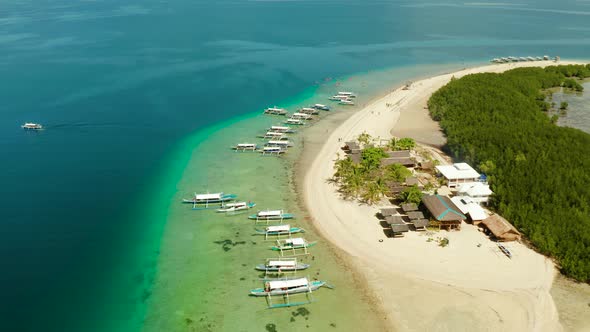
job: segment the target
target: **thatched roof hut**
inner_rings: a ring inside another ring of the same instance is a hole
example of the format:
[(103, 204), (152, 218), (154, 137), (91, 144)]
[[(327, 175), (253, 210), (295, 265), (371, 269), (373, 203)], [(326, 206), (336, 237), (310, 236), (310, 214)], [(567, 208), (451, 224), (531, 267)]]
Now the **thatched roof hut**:
[(425, 217), (423, 213), (419, 211), (409, 211), (411, 212), (407, 212), (407, 216), (412, 220), (424, 219)]
[(383, 208), (381, 209), (380, 210), (380, 214), (384, 217), (392, 216), (398, 213), (396, 208)]
[(401, 207), (404, 212), (417, 211), (418, 209), (417, 205), (414, 203), (404, 203), (406, 204), (402, 204)]
[(413, 176), (411, 177), (407, 177), (405, 180), (405, 184), (408, 186), (413, 186), (415, 185), (420, 186), (421, 184), (417, 177), (413, 177)]
[(392, 158), (409, 158), (411, 157), (410, 150), (401, 150), (397, 151), (390, 151), (386, 152), (389, 157)]
[(381, 159), (381, 166), (387, 166), (393, 164), (400, 164), (404, 166), (410, 167), (414, 167), (415, 163), (414, 159), (410, 158), (400, 157), (388, 157), (390, 158), (385, 158)]
[(521, 239), (521, 233), (512, 225), (506, 220), (498, 214), (495, 214), (483, 220), (480, 225), (488, 229), (494, 236), (498, 241), (513, 241)]
[(405, 226), (405, 223), (403, 219), (400, 215), (391, 215), (393, 216), (388, 216), (385, 218), (386, 222), (390, 225), (397, 224), (404, 224)]
[(394, 234), (398, 234), (404, 232), (408, 232), (409, 230), (409, 226), (406, 224), (392, 224), (391, 227), (391, 229)]
[(452, 201), (448, 197), (444, 196), (436, 195), (425, 195), (422, 199), (423, 203), (437, 221), (461, 221), (466, 219), (466, 216), (462, 214)]
[(429, 224), (429, 220), (427, 219), (415, 219), (417, 220), (412, 220), (411, 222), (414, 226), (416, 230), (425, 230), (426, 228)]

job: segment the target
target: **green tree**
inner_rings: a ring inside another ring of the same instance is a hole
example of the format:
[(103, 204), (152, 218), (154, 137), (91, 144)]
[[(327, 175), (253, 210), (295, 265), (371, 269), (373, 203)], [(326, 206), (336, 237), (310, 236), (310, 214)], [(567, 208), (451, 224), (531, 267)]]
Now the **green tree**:
[(399, 198), (405, 203), (411, 203), (420, 204), (422, 200), (422, 191), (418, 188), (419, 187), (415, 185), (405, 189), (399, 194)]
[(382, 159), (388, 155), (382, 148), (376, 147), (366, 147), (361, 153), (361, 159), (362, 157), (361, 163), (365, 170), (370, 171), (379, 168)]
[(363, 147), (367, 146), (372, 140), (372, 136), (365, 132), (364, 132), (358, 136), (357, 140)]
[(560, 110), (566, 110), (568, 107), (569, 106), (567, 102), (563, 101), (560, 104)]
[(409, 169), (404, 166), (400, 164), (395, 163), (389, 165), (385, 167), (384, 174), (384, 175), (387, 179), (388, 180), (398, 182), (403, 182), (406, 178), (411, 176), (413, 174), (412, 173)]

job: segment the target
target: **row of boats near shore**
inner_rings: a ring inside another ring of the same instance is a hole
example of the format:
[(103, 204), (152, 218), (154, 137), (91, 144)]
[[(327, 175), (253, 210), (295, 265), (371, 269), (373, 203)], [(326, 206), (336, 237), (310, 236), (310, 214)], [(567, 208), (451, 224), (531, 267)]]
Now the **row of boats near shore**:
[[(243, 152), (258, 152), (264, 155), (281, 155), (287, 152), (288, 148), (294, 146), (290, 139), (290, 134), (294, 134), (298, 131), (292, 126), (303, 126), (307, 124), (323, 111), (330, 111), (332, 107), (322, 104), (315, 104), (308, 107), (304, 107), (291, 114), (285, 109), (276, 107), (270, 107), (264, 110), (263, 114), (281, 116), (289, 116), (281, 125), (275, 125), (265, 129), (265, 133), (257, 136), (257, 138), (268, 140), (263, 144), (258, 144), (249, 142), (239, 143), (231, 147), (233, 150)], [(357, 96), (352, 92), (341, 91), (328, 99), (335, 101), (339, 101), (339, 104), (346, 105), (354, 105), (353, 99)]]
[[(249, 295), (256, 297), (265, 297), (269, 308), (289, 307), (309, 303), (313, 301), (312, 293), (322, 287), (334, 288), (325, 281), (295, 275), (309, 268), (311, 265), (297, 260), (310, 254), (309, 249), (316, 245), (316, 241), (309, 242), (298, 234), (305, 233), (303, 228), (292, 225), (287, 222), (296, 219), (294, 215), (279, 209), (267, 209), (248, 215), (247, 219), (255, 221), (255, 235), (261, 235), (266, 240), (272, 240), (276, 242), (268, 249), (277, 253), (276, 257), (266, 259), (263, 263), (256, 265), (254, 270), (264, 272), (263, 287), (250, 290)], [(331, 107), (321, 104), (316, 104), (309, 107), (305, 107), (292, 114), (281, 108), (273, 107), (265, 109), (264, 114), (278, 116), (290, 116), (280, 125), (273, 125), (257, 138), (267, 140), (262, 147), (255, 143), (240, 143), (231, 148), (237, 152), (256, 151), (266, 155), (280, 155), (286, 152), (289, 147), (293, 146), (289, 136), (298, 132), (290, 126), (302, 126), (309, 122), (322, 111), (330, 111)], [(194, 210), (204, 210), (213, 209), (218, 213), (223, 213), (227, 215), (236, 215), (244, 213), (254, 208), (256, 203), (249, 201), (239, 201), (236, 194), (217, 193), (195, 193), (193, 197), (182, 200), (186, 204), (191, 204)], [(351, 92), (339, 92), (329, 99), (337, 102), (342, 105), (354, 105), (355, 94)], [(296, 296), (305, 296), (304, 301), (296, 300)]]
[(539, 56), (535, 57), (530, 56), (524, 57), (515, 57), (513, 56), (497, 58), (490, 60), (490, 62), (495, 63), (504, 63), (517, 62), (538, 61), (559, 61), (560, 57), (558, 56), (552, 58), (547, 55), (542, 56), (544, 57)]

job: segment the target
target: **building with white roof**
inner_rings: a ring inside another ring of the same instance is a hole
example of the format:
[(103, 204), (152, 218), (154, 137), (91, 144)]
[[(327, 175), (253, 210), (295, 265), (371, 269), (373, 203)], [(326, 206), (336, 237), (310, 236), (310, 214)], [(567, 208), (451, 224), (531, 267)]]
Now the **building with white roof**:
[(466, 183), (477, 182), (481, 175), (476, 171), (469, 165), (466, 163), (456, 163), (452, 165), (440, 165), (436, 166), (437, 171), (441, 174), (447, 179), (449, 188), (456, 188), (461, 184)]
[(488, 184), (481, 182), (474, 182), (470, 183), (461, 184), (458, 188), (458, 196), (468, 196), (474, 201), (479, 204), (488, 202), (490, 197), (493, 193)]
[(463, 214), (468, 215), (472, 221), (476, 225), (480, 223), (480, 222), (488, 217), (488, 213), (476, 202), (471, 198), (467, 196), (456, 196), (451, 198), (451, 200)]

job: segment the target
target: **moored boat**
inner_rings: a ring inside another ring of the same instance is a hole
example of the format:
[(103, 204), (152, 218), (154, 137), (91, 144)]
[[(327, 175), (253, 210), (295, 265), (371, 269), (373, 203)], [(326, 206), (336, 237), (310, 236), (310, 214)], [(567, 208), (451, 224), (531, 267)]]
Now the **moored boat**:
[(301, 255), (305, 255), (309, 254), (307, 249), (313, 246), (318, 242), (314, 241), (312, 242), (308, 242), (304, 238), (289, 238), (281, 240), (277, 240), (277, 245), (271, 247), (270, 249), (274, 251), (279, 251), (282, 257), (287, 253), (291, 254), (292, 256)]
[(240, 143), (233, 147), (232, 148), (233, 150), (238, 151), (255, 151), (259, 148), (258, 147), (256, 144), (250, 143)]
[(348, 96), (339, 95), (335, 95), (328, 98), (328, 99), (332, 101), (340, 101), (344, 99), (348, 99)]
[(498, 248), (509, 258), (513, 257), (512, 256), (512, 255), (508, 249), (506, 247), (499, 243), (497, 243)]
[(271, 296), (292, 294), (310, 292), (314, 291), (325, 285), (325, 281), (314, 281), (310, 282), (307, 278), (296, 278), (298, 279), (283, 280), (279, 280), (267, 281), (264, 288), (259, 288), (251, 290), (250, 294), (254, 296)]
[(222, 193), (215, 193), (197, 194), (195, 193), (193, 199), (183, 199), (183, 203), (193, 204), (193, 209), (205, 209), (210, 208), (209, 204), (213, 205), (217, 205), (214, 207), (220, 206), (224, 203), (229, 202), (236, 199), (238, 195), (232, 194), (227, 194), (220, 192)]
[(260, 135), (257, 137), (261, 138), (277, 140), (289, 139), (285, 132), (280, 132), (269, 131), (264, 134), (265, 135)]
[(280, 155), (285, 153), (286, 152), (282, 147), (278, 146), (266, 146), (262, 149), (258, 151), (264, 155)]
[(301, 113), (312, 115), (317, 115), (319, 114), (319, 110), (314, 108), (309, 107), (306, 107), (302, 108), (298, 111)]
[(291, 147), (293, 146), (291, 142), (286, 140), (269, 140), (265, 145), (265, 146), (270, 147), (277, 147), (286, 148)]
[(293, 227), (288, 224), (283, 225), (267, 226), (264, 230), (256, 229), (257, 234), (265, 235), (265, 238), (268, 238), (270, 236), (278, 236), (276, 237), (285, 236), (289, 236), (293, 234), (304, 232), (304, 229), (297, 227)]
[(296, 119), (309, 120), (313, 118), (313, 116), (309, 114), (296, 112), (297, 113), (293, 113), (290, 118), (292, 119)]
[(218, 212), (223, 212), (228, 213), (242, 211), (250, 209), (256, 206), (256, 203), (252, 202), (236, 202), (232, 203), (222, 204), (221, 208), (216, 210)]
[(269, 273), (274, 273), (272, 274), (287, 272), (294, 272), (306, 269), (310, 267), (310, 264), (299, 263), (296, 258), (270, 258), (272, 259), (267, 259), (265, 263), (263, 264), (256, 265), (255, 269), (259, 271), (263, 271)]
[(282, 210), (266, 210), (262, 211), (259, 211), (257, 214), (251, 215), (248, 218), (252, 220), (261, 221), (271, 221), (275, 220), (280, 221), (287, 219), (293, 219), (294, 215), (290, 213), (286, 213)]
[(343, 105), (347, 105), (351, 106), (355, 105), (354, 101), (348, 99), (344, 99), (340, 101), (339, 104)]
[(326, 105), (320, 104), (313, 104), (315, 105), (311, 106), (313, 108), (326, 111), (330, 111), (330, 107)]
[(340, 93), (339, 91), (337, 95), (344, 96), (346, 96), (348, 98), (356, 98), (356, 94), (352, 92), (342, 91)]
[(300, 119), (290, 118), (285, 121), (285, 124), (296, 125), (305, 125), (305, 122)]
[(44, 127), (40, 124), (34, 123), (26, 123), (22, 125), (21, 124), (21, 128), (25, 129), (26, 130), (42, 130), (43, 128)]
[(288, 113), (285, 109), (279, 108), (275, 107), (272, 107), (265, 109), (264, 114), (279, 115), (287, 115)]
[(297, 131), (287, 126), (272, 126), (266, 130), (268, 130), (268, 132), (283, 133), (294, 133)]

